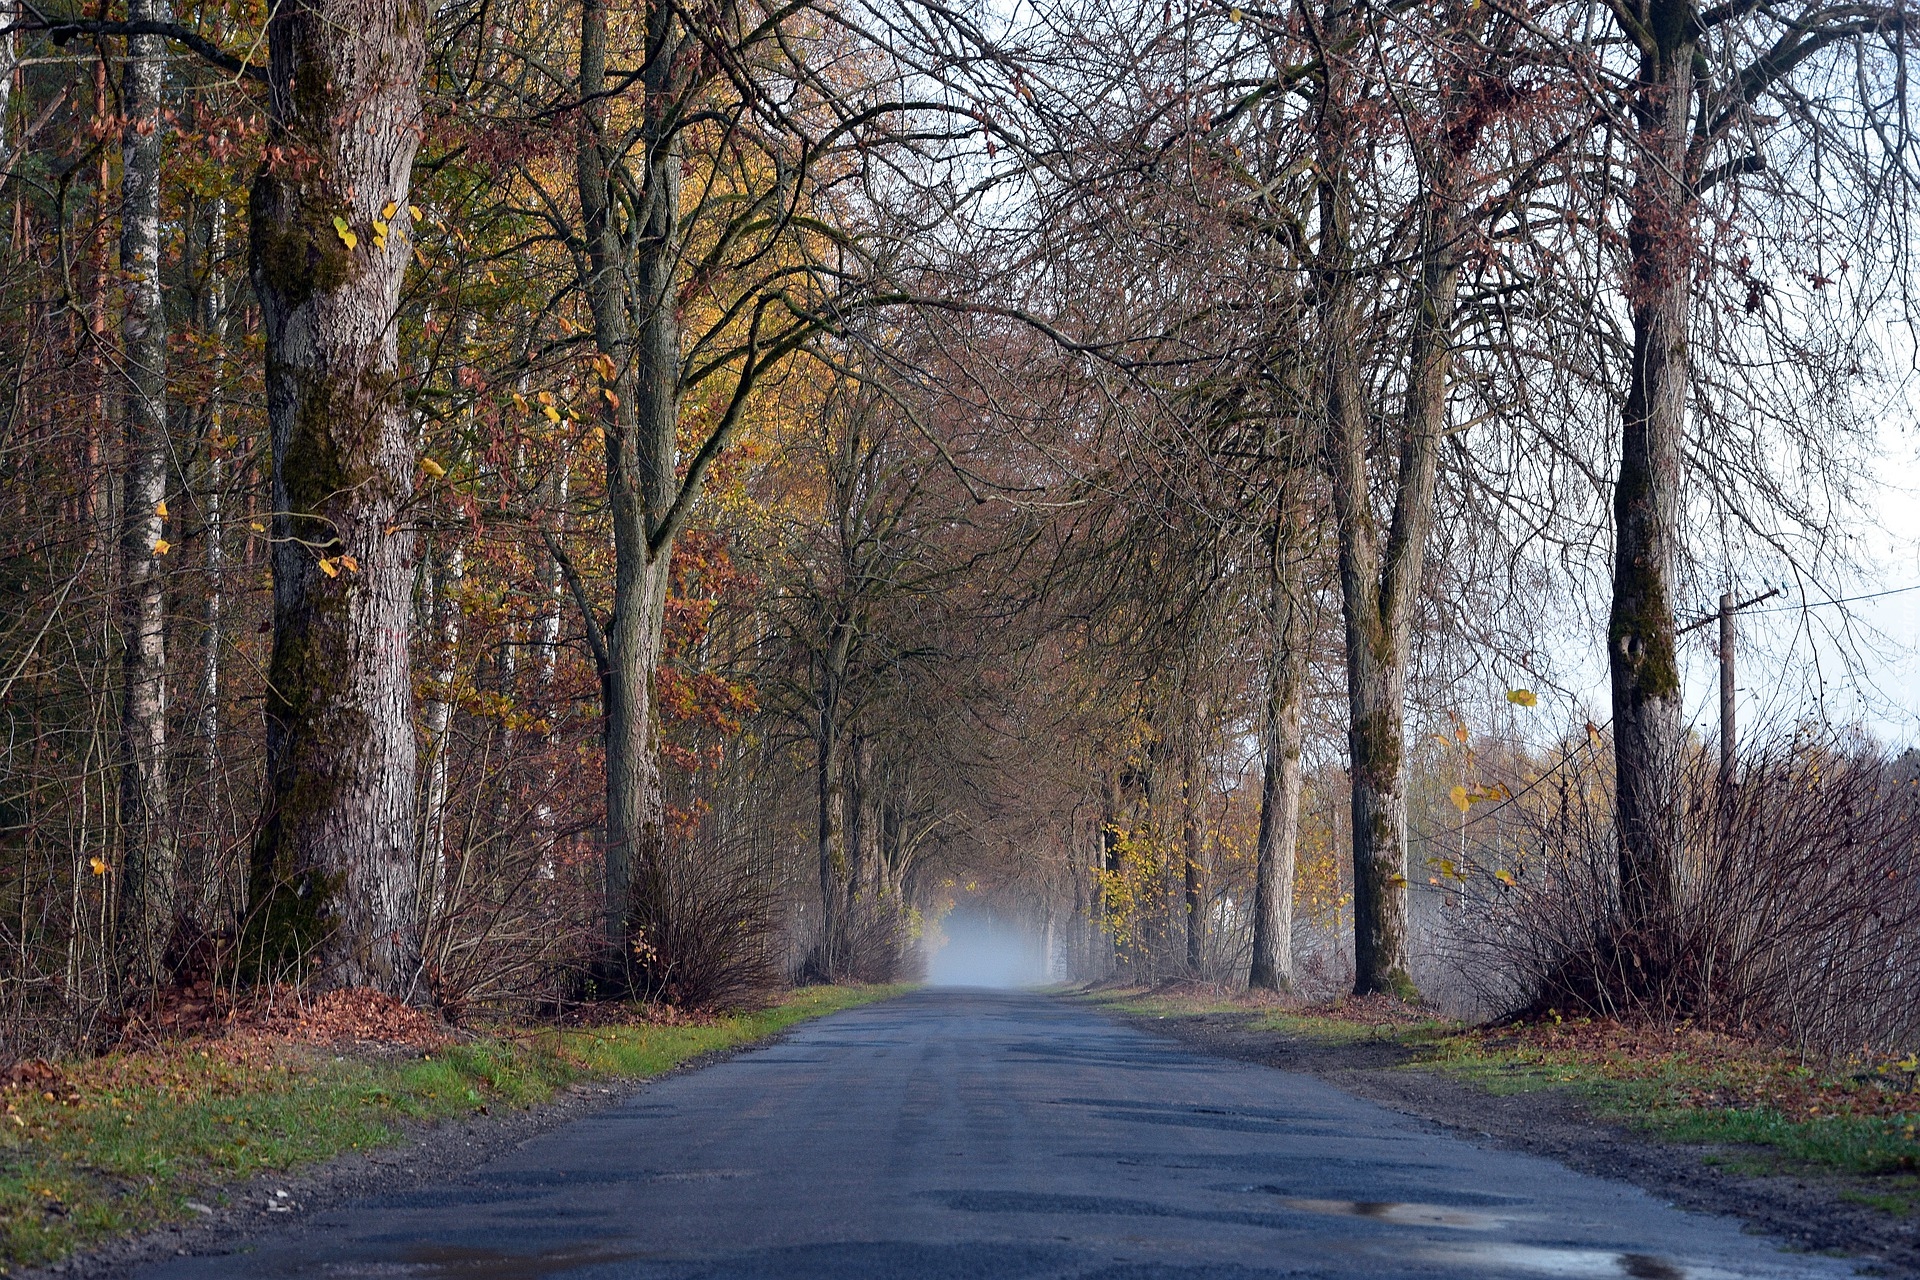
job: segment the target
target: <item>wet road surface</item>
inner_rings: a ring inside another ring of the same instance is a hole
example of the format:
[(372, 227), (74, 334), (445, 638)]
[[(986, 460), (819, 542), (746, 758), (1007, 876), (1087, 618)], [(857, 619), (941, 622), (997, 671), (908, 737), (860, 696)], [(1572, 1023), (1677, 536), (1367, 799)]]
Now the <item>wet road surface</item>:
[(179, 1258), (138, 1273), (144, 1279), (346, 1277), (828, 1280), (1038, 1277), (1080, 1280), (1255, 1280), (1268, 1277), (1639, 1277), (1645, 1280), (1848, 1276), (1853, 1269), (1837, 1260), (1778, 1252), (1731, 1221), (1685, 1214), (1636, 1191), (1526, 1155), (1483, 1149), (1303, 1076), (1212, 1058), (1109, 1021), (1081, 1005), (1040, 995), (930, 990), (805, 1025), (781, 1043), (649, 1087), (603, 1113), (549, 1132), (458, 1179), (320, 1213), (222, 1257)]

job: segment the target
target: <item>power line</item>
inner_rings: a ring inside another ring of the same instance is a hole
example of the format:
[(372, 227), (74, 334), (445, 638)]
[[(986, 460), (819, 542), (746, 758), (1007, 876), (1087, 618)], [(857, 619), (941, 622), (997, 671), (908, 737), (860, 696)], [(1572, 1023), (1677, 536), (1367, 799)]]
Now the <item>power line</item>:
[(1765, 613), (1795, 611), (1824, 606), (1846, 604), (1920, 591), (1920, 583), (1856, 596), (1751, 610), (1756, 613)]

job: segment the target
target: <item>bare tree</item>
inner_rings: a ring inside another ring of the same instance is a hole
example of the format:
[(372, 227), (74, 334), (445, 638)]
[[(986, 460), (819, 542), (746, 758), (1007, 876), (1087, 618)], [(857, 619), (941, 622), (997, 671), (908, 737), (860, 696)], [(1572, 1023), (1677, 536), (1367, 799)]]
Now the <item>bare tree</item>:
[[(1626, 136), (1620, 191), (1627, 213), (1625, 301), (1631, 316), (1632, 340), (1613, 504), (1614, 570), (1607, 645), (1611, 672), (1622, 917), (1630, 929), (1645, 930), (1671, 915), (1679, 888), (1683, 726), (1674, 604), (1684, 543), (1680, 525), (1695, 358), (1692, 351), (1705, 222), (1719, 214), (1712, 197), (1770, 169), (1768, 136), (1798, 133), (1816, 146), (1832, 147), (1846, 131), (1799, 82), (1829, 70), (1833, 52), (1858, 69), (1857, 85), (1866, 86), (1876, 46), (1893, 66), (1904, 54), (1912, 14), (1904, 3), (1838, 6), (1725, 4), (1703, 9), (1691, 0), (1621, 0), (1605, 8), (1634, 65), (1574, 64), (1592, 88), (1607, 127)], [(1863, 97), (1853, 109), (1869, 114), (1867, 147), (1885, 147), (1896, 160), (1905, 149), (1903, 91), (1896, 85), (1885, 103)], [(1878, 197), (1870, 186), (1858, 193), (1870, 202)]]

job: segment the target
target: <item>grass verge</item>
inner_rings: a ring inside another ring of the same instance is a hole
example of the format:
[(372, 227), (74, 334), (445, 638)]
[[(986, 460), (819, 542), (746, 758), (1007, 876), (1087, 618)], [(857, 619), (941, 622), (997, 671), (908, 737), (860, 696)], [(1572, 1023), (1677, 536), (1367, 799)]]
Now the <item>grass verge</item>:
[(1410, 1052), (1401, 1069), (1432, 1071), (1499, 1095), (1551, 1090), (1571, 1092), (1593, 1113), (1669, 1142), (1721, 1146), (1707, 1160), (1742, 1173), (1834, 1174), (1860, 1180), (1846, 1197), (1903, 1217), (1920, 1209), (1920, 1058), (1822, 1060), (1686, 1026), (1643, 1027), (1587, 1018), (1485, 1028), (1433, 1017), (1383, 999), (1343, 1000), (1308, 1006), (1283, 1006), (1269, 999), (1207, 993), (1114, 991), (1094, 995), (1102, 1006), (1138, 1017), (1194, 1017), (1225, 1013), (1240, 1015), (1239, 1027), (1332, 1046), (1386, 1040)]
[(655, 1076), (702, 1054), (762, 1040), (801, 1021), (898, 994), (902, 986), (805, 988), (764, 1010), (680, 1025), (644, 1023), (576, 1028), (512, 1028), (412, 1059), (382, 1061), (299, 1044), (229, 1050), (218, 1040), (60, 1064), (65, 1082), (55, 1090), (10, 1093), (0, 1123), (0, 1273), (58, 1258), (93, 1241), (189, 1218), (189, 1201), (227, 1183), (397, 1142), (410, 1125), (501, 1107), (529, 1108), (575, 1082)]

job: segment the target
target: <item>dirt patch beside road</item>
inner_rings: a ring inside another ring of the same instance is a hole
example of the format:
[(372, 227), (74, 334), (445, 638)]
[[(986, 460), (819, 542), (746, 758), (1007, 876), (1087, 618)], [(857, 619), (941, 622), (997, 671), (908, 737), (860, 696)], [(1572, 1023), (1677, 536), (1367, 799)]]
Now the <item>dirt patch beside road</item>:
[(1874, 1274), (1920, 1278), (1920, 1221), (1884, 1211), (1853, 1197), (1878, 1196), (1883, 1180), (1801, 1169), (1772, 1175), (1747, 1171), (1773, 1162), (1764, 1148), (1669, 1143), (1599, 1115), (1570, 1089), (1548, 1089), (1502, 1095), (1414, 1064), (1419, 1050), (1388, 1036), (1335, 1042), (1299, 1037), (1254, 1026), (1261, 1016), (1253, 1012), (1148, 1015), (1115, 1010), (1115, 1016), (1140, 1029), (1176, 1038), (1211, 1054), (1314, 1075), (1346, 1091), (1458, 1132), (1471, 1140), (1548, 1157), (1588, 1174), (1628, 1182), (1683, 1208), (1734, 1217), (1796, 1249), (1840, 1253), (1866, 1261)]

